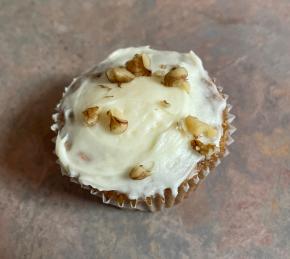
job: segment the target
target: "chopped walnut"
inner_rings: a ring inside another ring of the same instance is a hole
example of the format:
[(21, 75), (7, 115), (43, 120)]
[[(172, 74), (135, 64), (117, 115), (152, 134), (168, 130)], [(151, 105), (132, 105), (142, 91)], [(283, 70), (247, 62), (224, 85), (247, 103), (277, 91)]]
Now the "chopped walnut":
[(126, 62), (126, 69), (132, 73), (136, 76), (149, 76), (151, 75), (150, 64), (150, 60), (148, 56), (149, 55), (142, 53), (144, 54), (137, 54), (130, 60)]
[(179, 79), (174, 82), (174, 86), (176, 86), (188, 93), (190, 92), (190, 86), (189, 82), (183, 79)]
[(107, 114), (109, 117), (110, 121), (109, 123), (110, 131), (116, 134), (120, 134), (126, 131), (128, 127), (128, 121), (117, 117), (118, 116), (113, 115), (112, 111), (110, 109), (107, 113)]
[(85, 110), (82, 112), (84, 117), (85, 124), (90, 127), (95, 125), (97, 123), (98, 119), (98, 115), (99, 107), (97, 106), (93, 107), (90, 107)]
[(144, 165), (140, 165), (135, 167), (130, 171), (129, 176), (130, 178), (134, 180), (141, 180), (151, 175), (151, 172), (147, 170), (142, 166)]
[(174, 67), (165, 75), (164, 82), (167, 85), (172, 87), (171, 82), (176, 80), (177, 79), (183, 79), (185, 80), (187, 78), (188, 74), (187, 70), (185, 68), (181, 67), (177, 66), (179, 67)]
[(171, 107), (170, 106), (171, 104), (167, 101), (166, 100), (162, 100), (161, 102), (160, 100), (160, 105), (165, 108)]
[(202, 134), (209, 138), (215, 137), (217, 133), (217, 131), (214, 127), (207, 124), (201, 121), (197, 118), (192, 116), (187, 116), (185, 119), (185, 123), (188, 130), (193, 136), (198, 136)]
[(145, 68), (150, 71), (151, 66), (151, 62), (149, 56), (147, 54), (143, 53), (142, 55), (141, 53), (142, 59), (142, 61)]
[(109, 81), (113, 83), (119, 83), (117, 84), (126, 83), (131, 81), (135, 78), (134, 74), (133, 74), (125, 68), (123, 67), (114, 67), (116, 68), (111, 68), (106, 71), (106, 75)]
[(165, 75), (164, 80), (164, 85), (170, 87), (174, 86), (179, 87), (189, 93), (190, 89), (190, 86), (187, 80), (188, 73), (186, 69), (182, 67), (174, 67)]
[(192, 148), (196, 151), (202, 155), (209, 155), (213, 154), (215, 149), (215, 145), (211, 144), (204, 144), (200, 141), (197, 139), (193, 139), (190, 144), (191, 144)]

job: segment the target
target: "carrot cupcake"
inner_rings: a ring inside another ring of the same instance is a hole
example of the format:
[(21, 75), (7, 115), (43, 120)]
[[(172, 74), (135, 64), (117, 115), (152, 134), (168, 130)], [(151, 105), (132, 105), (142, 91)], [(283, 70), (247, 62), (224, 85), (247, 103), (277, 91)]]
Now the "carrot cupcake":
[(95, 194), (103, 198), (103, 202), (122, 207), (155, 211), (167, 207), (171, 207), (184, 199), (190, 191), (195, 189), (200, 181), (212, 169), (216, 166), (227, 151), (227, 145), (232, 142), (230, 135), (235, 129), (229, 124), (235, 117), (229, 113), (230, 107), (227, 103), (227, 97), (216, 86), (204, 69), (201, 61), (193, 52), (185, 53), (154, 50), (148, 47), (118, 49), (90, 71), (75, 79), (65, 91), (63, 98), (57, 107), (57, 113), (53, 115), (55, 123), (51, 128), (57, 132), (55, 151), (63, 173)]

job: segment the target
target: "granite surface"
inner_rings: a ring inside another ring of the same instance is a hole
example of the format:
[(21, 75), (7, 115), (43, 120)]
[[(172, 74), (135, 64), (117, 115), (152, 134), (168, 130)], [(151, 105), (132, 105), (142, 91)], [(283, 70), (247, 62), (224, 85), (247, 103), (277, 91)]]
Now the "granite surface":
[[(243, 0), (235, 1), (221, 0), (147, 1), (39, 0), (0, 0), (0, 216), (0, 259), (25, 258), (257, 258), (290, 258), (290, 43), (290, 0)], [(121, 210), (101, 204), (96, 198), (61, 176), (53, 154), (52, 133), (49, 128), (51, 123), (50, 117), (64, 87), (72, 78), (102, 59), (114, 49), (131, 45), (137, 46), (149, 44), (155, 48), (188, 51), (193, 48), (204, 61), (205, 66), (230, 95), (230, 100), (234, 107), (233, 111), (237, 116), (235, 124), (239, 130), (234, 134), (236, 142), (231, 147), (231, 153), (188, 200), (172, 209), (154, 214)]]

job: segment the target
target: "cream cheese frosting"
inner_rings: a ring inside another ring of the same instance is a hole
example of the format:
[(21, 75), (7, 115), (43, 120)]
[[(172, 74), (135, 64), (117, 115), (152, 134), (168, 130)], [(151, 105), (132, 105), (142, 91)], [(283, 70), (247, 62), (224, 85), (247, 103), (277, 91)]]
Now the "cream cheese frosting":
[[(137, 77), (133, 80), (119, 87), (114, 83), (109, 82), (104, 73), (99, 77), (93, 77), (88, 73), (80, 78), (76, 88), (73, 83), (64, 96), (60, 104), (59, 109), (64, 112), (65, 122), (56, 139), (56, 153), (61, 164), (71, 177), (76, 177), (81, 184), (87, 185), (102, 191), (115, 191), (127, 194), (130, 199), (142, 198), (157, 194), (163, 195), (164, 189), (169, 188), (176, 197), (179, 185), (186, 179), (196, 173), (194, 169), (198, 162), (205, 157), (192, 149), (190, 145), (191, 135), (178, 130), (177, 124), (182, 122), (186, 116), (191, 115), (208, 124), (214, 126), (217, 130), (217, 135), (212, 138), (200, 137), (204, 143), (212, 143), (219, 147), (219, 142), (223, 133), (223, 112), (226, 107), (226, 101), (219, 92), (203, 67), (201, 60), (194, 52), (184, 53), (154, 50), (146, 46), (144, 47), (120, 49), (114, 52), (94, 69), (94, 72), (103, 72), (112, 67), (122, 66), (137, 53), (146, 53), (151, 61), (151, 69), (153, 76), (147, 77)], [(160, 78), (154, 74), (166, 73), (173, 67), (178, 65), (185, 68), (188, 72), (188, 80), (190, 88), (189, 93), (177, 87), (165, 87), (162, 83)], [(108, 110), (112, 110), (124, 117), (128, 122), (128, 129), (123, 133), (118, 135), (110, 132), (105, 114)], [(101, 115), (98, 123), (92, 127), (85, 126), (82, 111), (93, 106), (100, 107)], [(128, 175), (129, 171), (136, 165), (143, 165), (150, 170), (151, 175), (142, 180), (132, 180)], [(164, 100), (170, 105), (161, 105)]]

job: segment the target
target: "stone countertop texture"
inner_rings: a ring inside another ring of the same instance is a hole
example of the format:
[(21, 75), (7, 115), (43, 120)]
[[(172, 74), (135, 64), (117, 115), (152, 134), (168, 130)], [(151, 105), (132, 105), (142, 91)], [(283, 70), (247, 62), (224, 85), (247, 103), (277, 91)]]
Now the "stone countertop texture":
[[(172, 1), (150, 0), (97, 1), (93, 0), (0, 0), (0, 216), (0, 259), (71, 258), (167, 258), (290, 258), (290, 28), (290, 0), (197, 0)], [(146, 43), (155, 48), (188, 51), (192, 49), (204, 60), (205, 66), (229, 96), (237, 118), (234, 123), (238, 130), (234, 135), (235, 143), (230, 147), (231, 153), (188, 200), (172, 209), (157, 213), (146, 213), (121, 210), (101, 204), (96, 198), (61, 176), (52, 151), (53, 145), (50, 140), (53, 134), (50, 130), (51, 114), (64, 88), (72, 78), (104, 58), (112, 51), (120, 47), (145, 45)]]

